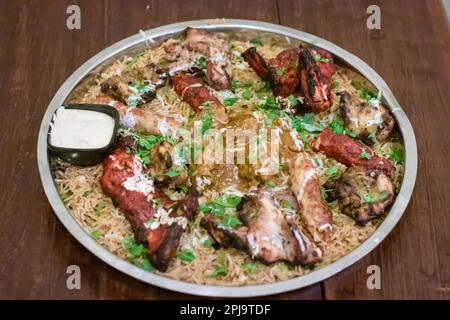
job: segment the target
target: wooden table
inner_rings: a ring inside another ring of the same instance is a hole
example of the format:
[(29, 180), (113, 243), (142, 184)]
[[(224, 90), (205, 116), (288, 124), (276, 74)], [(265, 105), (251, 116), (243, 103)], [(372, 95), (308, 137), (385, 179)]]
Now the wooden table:
[[(409, 117), (415, 130), (419, 153), (418, 175), (414, 194), (403, 218), (386, 240), (364, 259), (337, 275), (323, 282), (304, 289), (269, 297), (279, 299), (394, 299), (417, 298), (450, 299), (450, 279), (450, 129), (450, 40), (449, 25), (440, 1), (290, 1), (286, 0), (178, 1), (114, 1), (110, 0), (94, 1), (60, 0), (46, 6), (43, 1), (0, 1), (0, 109), (1, 180), (0, 207), (0, 299), (50, 299), (131, 299), (196, 298), (144, 284), (121, 273), (99, 260), (80, 245), (64, 228), (53, 213), (42, 189), (36, 163), (36, 142), (40, 122), (50, 100), (67, 77), (86, 60), (107, 46), (142, 29), (148, 29), (176, 21), (221, 17), (261, 20), (293, 27), (327, 39), (362, 58), (385, 79)], [(381, 31), (371, 31), (366, 28), (366, 8), (374, 2), (381, 7)], [(72, 264), (80, 265), (82, 271), (81, 290), (67, 290), (66, 285), (66, 267)], [(81, 30), (67, 30), (66, 25), (66, 7), (77, 3), (81, 9)], [(375, 264), (382, 268), (382, 290), (367, 290), (367, 266)]]

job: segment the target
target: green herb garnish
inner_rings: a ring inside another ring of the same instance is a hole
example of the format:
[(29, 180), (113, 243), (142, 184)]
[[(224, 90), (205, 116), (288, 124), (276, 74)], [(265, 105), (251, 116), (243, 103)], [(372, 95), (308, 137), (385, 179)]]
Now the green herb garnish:
[(240, 99), (237, 97), (230, 97), (225, 99), (224, 100), (224, 104), (227, 106), (232, 106)]
[(296, 106), (298, 103), (298, 101), (296, 97), (292, 95), (288, 96), (287, 98), (291, 106)]
[(176, 257), (181, 260), (189, 262), (192, 262), (196, 258), (194, 254), (191, 250), (183, 250), (185, 251), (177, 252)]
[(206, 67), (207, 60), (206, 59), (204, 56), (200, 56), (197, 60), (196, 65), (197, 68), (201, 69), (205, 69)]
[(372, 155), (368, 153), (364, 150), (363, 149), (359, 155), (359, 158), (362, 159), (364, 158), (370, 160), (372, 157)]
[(403, 163), (404, 161), (404, 150), (399, 148), (392, 148), (390, 155), (394, 161), (396, 161), (400, 163)]
[(242, 267), (246, 270), (251, 273), (255, 273), (257, 268), (255, 263), (249, 262), (245, 262), (247, 263), (244, 263)]
[(249, 43), (256, 47), (259, 47), (263, 45), (263, 43), (261, 39), (259, 38), (254, 38), (252, 39), (248, 42), (251, 42)]
[(338, 166), (333, 166), (326, 169), (325, 174), (327, 178), (331, 178), (335, 179), (339, 177), (339, 170)]
[(284, 73), (284, 69), (281, 67), (280, 66), (277, 70), (277, 75), (280, 77), (282, 77)]
[(91, 238), (95, 240), (98, 240), (101, 236), (102, 235), (100, 231), (98, 230), (93, 230), (90, 235), (91, 235)]

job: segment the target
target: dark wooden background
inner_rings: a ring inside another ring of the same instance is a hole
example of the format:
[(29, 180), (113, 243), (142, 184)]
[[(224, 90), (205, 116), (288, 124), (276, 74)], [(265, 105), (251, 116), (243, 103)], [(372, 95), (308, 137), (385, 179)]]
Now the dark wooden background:
[[(0, 1), (0, 189), (0, 299), (73, 299), (77, 298), (128, 299), (193, 298), (139, 282), (115, 270), (92, 255), (70, 236), (53, 213), (42, 189), (36, 163), (36, 141), (41, 119), (51, 98), (69, 75), (86, 60), (107, 46), (137, 32), (169, 23), (194, 19), (224, 17), (260, 20), (290, 26), (327, 39), (362, 58), (385, 79), (409, 117), (415, 130), (419, 153), (418, 175), (414, 194), (404, 217), (383, 243), (358, 263), (326, 281), (301, 290), (270, 297), (278, 299), (398, 299), (413, 298), (450, 299), (450, 293), (450, 159), (450, 40), (449, 25), (440, 1), (324, 1), (300, 0), (167, 1), (110, 0), (92, 1), (61, 0), (57, 1)], [(377, 33), (366, 28), (366, 9), (372, 3), (381, 7), (381, 30)], [(82, 275), (81, 290), (66, 289), (66, 267), (72, 264), (80, 265)], [(66, 9), (72, 3), (81, 7), (81, 30), (70, 31), (66, 27)], [(367, 267), (373, 264), (380, 265), (382, 273), (382, 290), (367, 290)]]

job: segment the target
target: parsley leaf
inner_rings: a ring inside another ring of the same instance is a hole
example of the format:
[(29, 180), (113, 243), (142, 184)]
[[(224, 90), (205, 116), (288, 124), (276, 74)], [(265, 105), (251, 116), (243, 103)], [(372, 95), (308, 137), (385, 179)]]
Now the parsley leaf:
[(332, 178), (334, 179), (339, 177), (339, 170), (338, 166), (334, 166), (327, 168), (327, 170), (325, 172), (326, 177), (327, 175), (327, 178)]
[(340, 134), (344, 133), (344, 122), (341, 120), (337, 119), (333, 119), (329, 124), (328, 127), (334, 132)]
[(98, 240), (101, 236), (102, 235), (100, 231), (98, 230), (93, 230), (90, 235), (91, 235), (91, 238), (95, 240)]
[(403, 163), (404, 161), (404, 150), (399, 148), (392, 148), (390, 155), (392, 158), (394, 160), (400, 163)]
[(280, 66), (277, 70), (277, 74), (280, 78), (281, 77), (284, 75), (284, 69), (281, 67)]
[(292, 209), (293, 207), (292, 203), (288, 200), (282, 200), (281, 202), (281, 206), (284, 208)]
[(242, 225), (242, 223), (238, 217), (239, 216), (233, 215), (225, 215), (225, 216), (221, 222), (219, 224), (225, 227), (235, 228)]
[(165, 174), (170, 177), (175, 177), (179, 175), (180, 175), (180, 174), (183, 170), (183, 168), (179, 166), (178, 166), (174, 169), (176, 170), (170, 170)]
[(215, 266), (213, 271), (211, 274), (211, 276), (217, 277), (218, 276), (224, 276), (228, 274), (228, 270), (225, 252), (221, 251), (218, 258), (218, 265)]
[(230, 97), (225, 99), (224, 100), (224, 104), (227, 106), (232, 106), (240, 99), (237, 97)]
[(372, 203), (376, 202), (377, 198), (374, 194), (368, 193), (364, 195), (364, 200), (368, 203)]
[(323, 127), (318, 124), (315, 123), (315, 117), (313, 113), (307, 113), (303, 116), (293, 118), (291, 122), (292, 122), (292, 127), (298, 131), (299, 132), (305, 132), (303, 131), (312, 132), (319, 132), (323, 130)]
[(204, 134), (208, 131), (213, 127), (213, 116), (212, 112), (208, 111), (203, 117), (202, 120), (201, 133)]
[(247, 89), (245, 89), (242, 94), (242, 96), (245, 100), (249, 100), (251, 98), (251, 94), (249, 90)]
[(196, 63), (196, 67), (200, 69), (205, 69), (206, 67), (206, 63), (207, 61), (205, 57), (204, 56), (201, 56), (197, 59)]
[(196, 258), (194, 253), (190, 250), (183, 250), (185, 251), (177, 252), (176, 257), (181, 260), (189, 262), (192, 262)]
[(287, 97), (288, 100), (290, 105), (292, 106), (296, 106), (298, 103), (298, 101), (296, 97), (292, 95), (291, 95)]
[(231, 83), (231, 91), (234, 93), (236, 93), (236, 91), (238, 88), (238, 84), (236, 80), (232, 80)]
[(83, 197), (87, 197), (88, 196), (90, 192), (88, 191), (84, 191), (82, 195)]
[(363, 159), (364, 158), (369, 160), (373, 157), (372, 156), (371, 154), (366, 152), (365, 150), (362, 150), (360, 154), (359, 153), (359, 158)]
[(256, 264), (251, 262), (248, 262), (244, 263), (242, 267), (246, 270), (250, 272), (251, 273), (255, 273), (256, 271)]
[(263, 43), (261, 39), (259, 38), (254, 38), (252, 39), (248, 42), (251, 42), (249, 43), (256, 47), (259, 47), (263, 45)]

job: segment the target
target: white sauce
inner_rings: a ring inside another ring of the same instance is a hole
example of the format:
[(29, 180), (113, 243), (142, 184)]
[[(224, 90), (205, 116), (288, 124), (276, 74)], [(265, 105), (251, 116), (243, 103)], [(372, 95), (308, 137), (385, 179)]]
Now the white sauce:
[(87, 110), (73, 109), (67, 109), (61, 106), (57, 111), (53, 119), (50, 141), (53, 146), (66, 148), (89, 149), (93, 149), (105, 147), (111, 140), (115, 124), (114, 119), (108, 115), (101, 112)]

